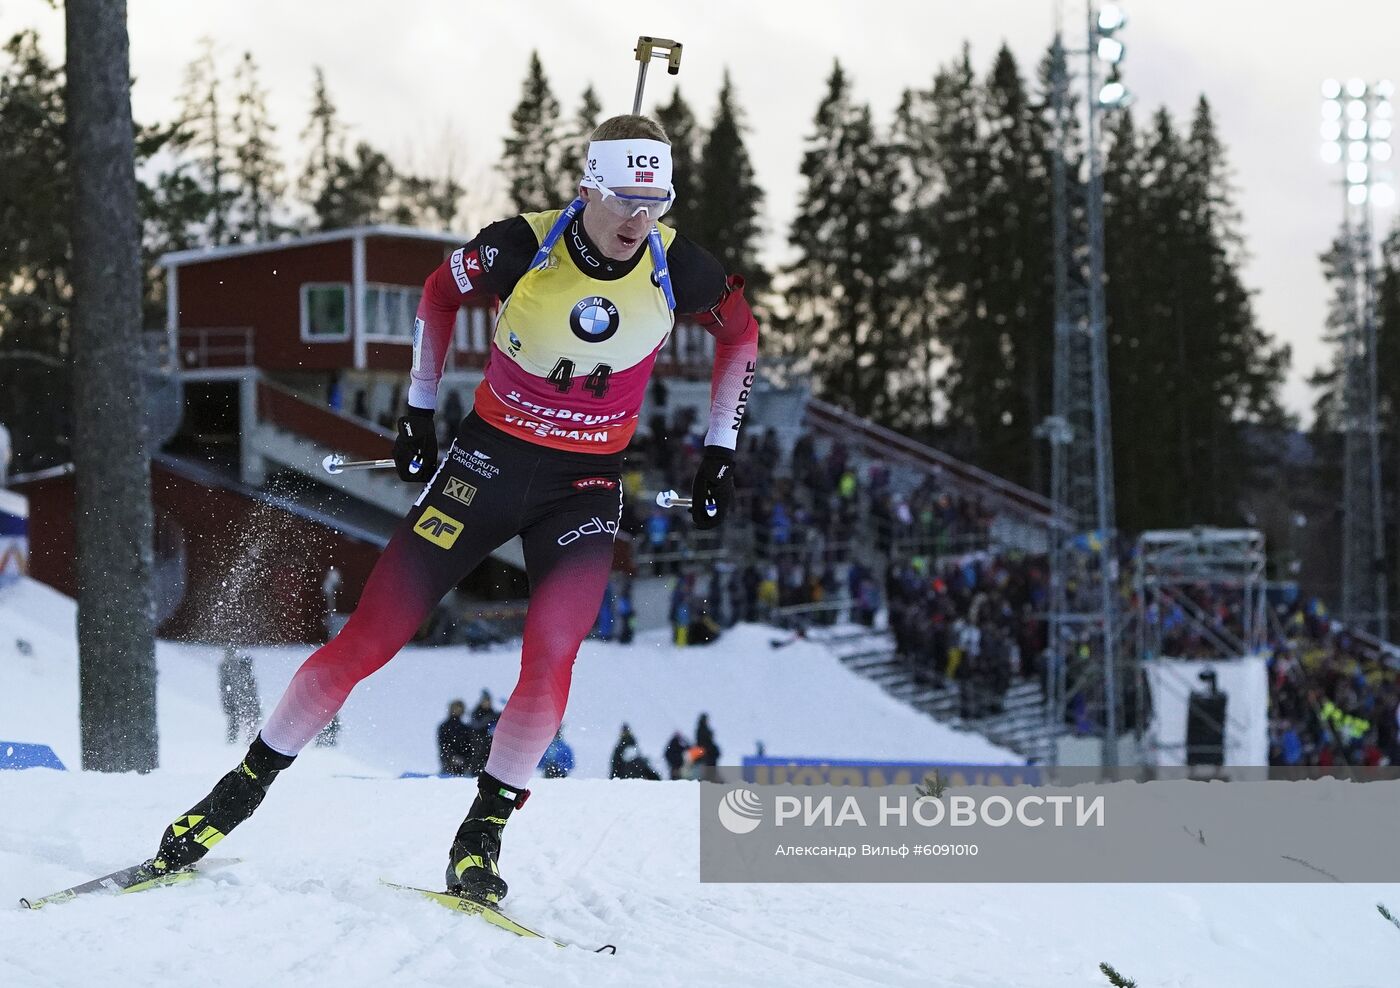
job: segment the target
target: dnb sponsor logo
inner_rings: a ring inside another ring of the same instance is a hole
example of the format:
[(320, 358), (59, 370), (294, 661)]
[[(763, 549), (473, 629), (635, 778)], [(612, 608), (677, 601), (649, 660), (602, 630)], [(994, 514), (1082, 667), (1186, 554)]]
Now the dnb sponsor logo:
[(454, 545), (462, 530), (462, 523), (433, 507), (429, 507), (420, 517), (415, 526), (415, 532), (427, 540), (444, 549), (449, 549)]
[(581, 491), (600, 489), (605, 490), (616, 490), (619, 481), (602, 477), (591, 477), (576, 480), (571, 483), (574, 489)]
[(445, 481), (444, 492), (445, 496), (455, 499), (464, 505), (470, 506), (477, 492), (477, 488), (457, 478), (449, 477)]
[(619, 524), (615, 521), (603, 521), (595, 516), (575, 529), (566, 532), (557, 539), (557, 543), (562, 546), (566, 546), (585, 536), (603, 534), (615, 538)]
[(472, 273), (480, 273), (479, 259), (475, 250), (469, 255), (465, 255), (465, 248), (459, 248), (452, 253), (450, 260), (450, 270), (461, 293), (465, 294), (473, 290), (468, 271), (469, 266)]

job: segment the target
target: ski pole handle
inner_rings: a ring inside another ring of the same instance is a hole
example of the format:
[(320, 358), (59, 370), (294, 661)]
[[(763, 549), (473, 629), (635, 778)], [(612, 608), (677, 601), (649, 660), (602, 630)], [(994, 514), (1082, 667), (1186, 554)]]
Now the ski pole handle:
[(689, 508), (692, 504), (692, 498), (680, 496), (675, 490), (660, 491), (656, 494), (655, 503), (660, 507), (664, 509), (675, 507), (684, 508)]
[(371, 460), (350, 461), (346, 460), (343, 454), (330, 454), (322, 460), (322, 467), (328, 474), (337, 475), (346, 470), (367, 469), (380, 469), (391, 468), (395, 466), (395, 461), (391, 458)]

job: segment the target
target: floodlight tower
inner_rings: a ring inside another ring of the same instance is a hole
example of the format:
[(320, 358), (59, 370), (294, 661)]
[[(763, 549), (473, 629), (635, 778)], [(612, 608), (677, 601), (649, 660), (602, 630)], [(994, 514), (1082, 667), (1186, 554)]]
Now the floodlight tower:
[(1396, 198), (1386, 167), (1391, 158), (1392, 104), (1393, 85), (1388, 81), (1371, 84), (1357, 77), (1346, 81), (1328, 80), (1322, 85), (1322, 157), (1328, 164), (1344, 164), (1344, 212), (1342, 240), (1342, 282), (1343, 326), (1340, 343), (1343, 392), (1341, 423), (1344, 441), (1343, 514), (1341, 619), (1346, 625), (1371, 631), (1387, 640), (1388, 625), (1378, 405), (1376, 291), (1377, 270), (1373, 210), (1391, 206)]
[[(1087, 47), (1071, 53), (1085, 55), (1087, 177), (1067, 174), (1078, 138), (1069, 123), (1069, 79), (1065, 50), (1057, 36), (1053, 51), (1052, 91), (1057, 137), (1053, 175), (1055, 202), (1053, 215), (1056, 289), (1054, 413), (1038, 430), (1052, 446), (1052, 495), (1061, 523), (1052, 535), (1050, 640), (1054, 674), (1047, 701), (1055, 718), (1062, 716), (1066, 692), (1067, 653), (1078, 639), (1098, 640), (1105, 700), (1103, 764), (1117, 765), (1120, 697), (1117, 669), (1121, 648), (1117, 601), (1116, 522), (1112, 456), (1104, 285), (1105, 267), (1101, 131), (1104, 113), (1127, 106), (1132, 97), (1120, 80), (1118, 67), (1126, 49), (1116, 36), (1127, 21), (1118, 5), (1087, 2)], [(1071, 601), (1068, 588), (1071, 573), (1079, 589)], [(1082, 207), (1083, 226), (1077, 222), (1076, 202)], [(1101, 83), (1100, 66), (1108, 66)]]

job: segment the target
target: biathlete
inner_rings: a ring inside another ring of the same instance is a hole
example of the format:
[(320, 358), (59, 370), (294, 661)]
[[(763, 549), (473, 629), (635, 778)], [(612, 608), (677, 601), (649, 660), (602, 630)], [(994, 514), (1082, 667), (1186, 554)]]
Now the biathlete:
[[(566, 209), (520, 215), (486, 226), (427, 278), (416, 318), (407, 412), (399, 420), (393, 456), (401, 478), (415, 481), (415, 470), (436, 470), (376, 563), (354, 614), (339, 634), (304, 661), (240, 765), (221, 779), (213, 791), (168, 827), (149, 866), (160, 874), (192, 865), (256, 810), (273, 781), (332, 719), (356, 685), (395, 657), (442, 596), (503, 542), (520, 535), (532, 594), (523, 636), (520, 676), (496, 726), (477, 795), (451, 843), (446, 872), (448, 891), (494, 904), (508, 891), (497, 869), (503, 828), (528, 797), (527, 783), (562, 721), (578, 647), (594, 623), (608, 581), (622, 503), (621, 456), (635, 430), (648, 379), (679, 313), (693, 314), (715, 339), (710, 418), (703, 454), (692, 485), (694, 525), (702, 530), (720, 525), (732, 500), (734, 453), (755, 371), (758, 326), (743, 295), (743, 278), (726, 274), (712, 254), (657, 221), (674, 203), (670, 142), (659, 124), (643, 115), (622, 115), (603, 122), (591, 136), (578, 197)], [(493, 343), (474, 402), (440, 465), (433, 419), (439, 381), (458, 309), (464, 301), (496, 299)]]

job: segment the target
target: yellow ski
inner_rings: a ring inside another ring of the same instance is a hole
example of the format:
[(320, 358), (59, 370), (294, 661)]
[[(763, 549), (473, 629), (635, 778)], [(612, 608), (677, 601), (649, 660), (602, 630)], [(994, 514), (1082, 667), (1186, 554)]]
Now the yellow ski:
[(226, 859), (209, 859), (181, 871), (165, 873), (156, 873), (145, 863), (123, 869), (37, 899), (20, 898), (20, 903), (24, 908), (33, 909), (70, 900), (81, 895), (102, 892), (113, 894), (128, 894), (162, 886), (184, 883), (196, 877), (201, 872), (237, 863), (239, 858)]
[[(393, 889), (415, 893), (446, 908), (470, 915), (479, 916), (491, 925), (523, 938), (535, 938), (547, 940), (559, 947), (575, 947), (576, 945), (548, 937), (517, 922), (490, 905), (476, 900), (444, 892), (438, 892), (400, 884), (381, 879), (381, 884)], [(610, 944), (597, 948), (594, 952), (616, 953), (616, 947)]]

